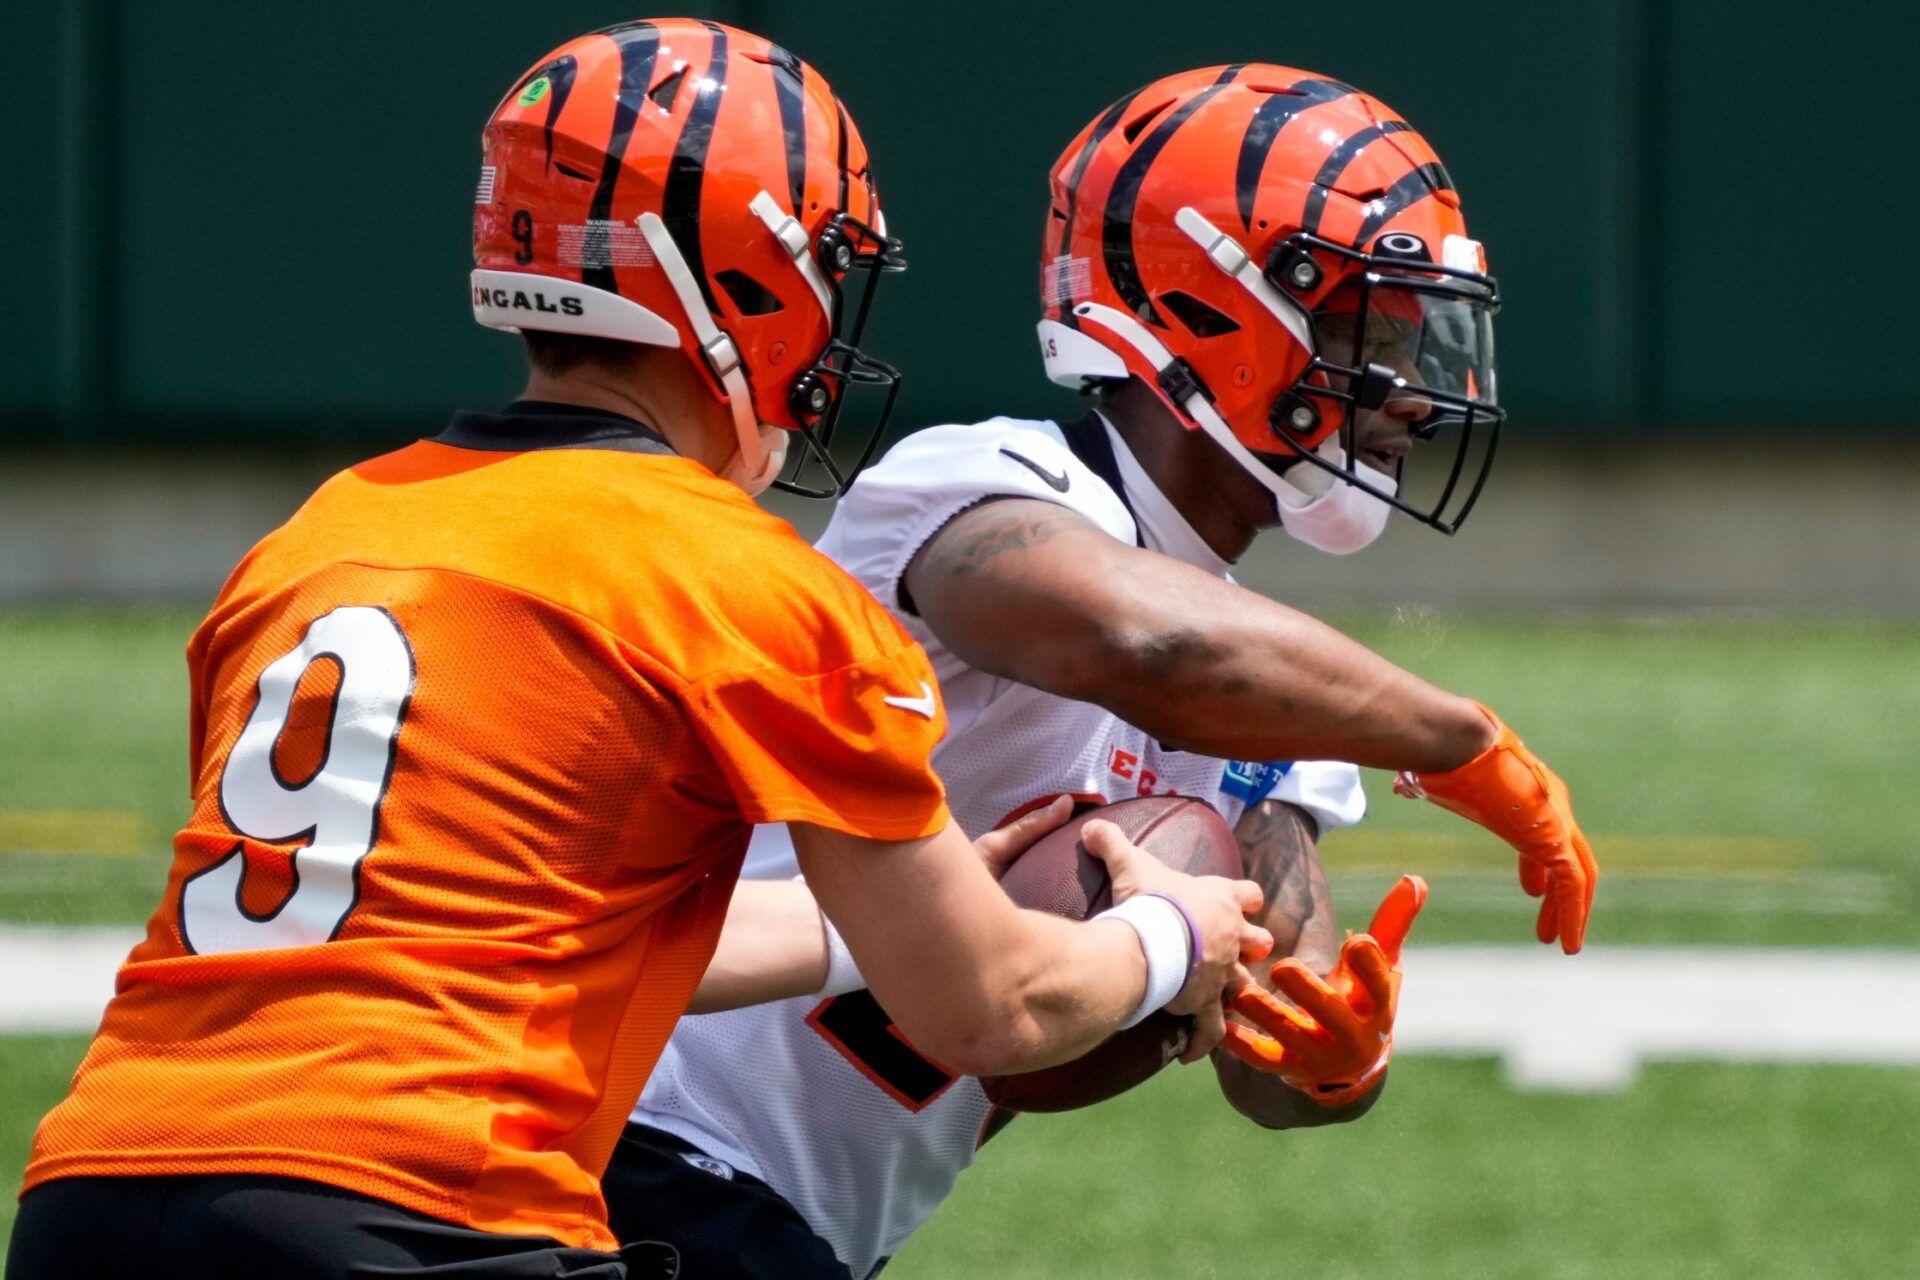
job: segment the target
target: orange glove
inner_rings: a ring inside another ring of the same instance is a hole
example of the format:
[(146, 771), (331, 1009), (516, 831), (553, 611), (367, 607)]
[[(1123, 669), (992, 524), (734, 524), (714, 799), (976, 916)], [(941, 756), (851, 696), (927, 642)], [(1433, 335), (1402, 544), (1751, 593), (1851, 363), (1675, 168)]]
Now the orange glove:
[(1222, 1046), (1246, 1064), (1275, 1075), (1327, 1108), (1349, 1106), (1376, 1087), (1388, 1068), (1401, 975), (1399, 960), (1403, 941), (1426, 898), (1427, 886), (1419, 876), (1407, 875), (1398, 882), (1379, 906), (1366, 933), (1348, 936), (1334, 971), (1323, 981), (1296, 958), (1284, 958), (1270, 969), (1275, 988), (1298, 1008), (1292, 1008), (1258, 987), (1246, 985), (1232, 997), (1231, 1007), (1260, 1030), (1230, 1022)]
[(1534, 755), (1490, 709), (1480, 706), (1496, 728), (1496, 742), (1473, 760), (1449, 772), (1429, 774), (1401, 773), (1393, 786), (1399, 796), (1425, 799), (1484, 827), (1508, 842), (1520, 853), (1519, 873), (1524, 892), (1544, 899), (1536, 924), (1536, 936), (1543, 944), (1558, 938), (1566, 955), (1581, 950), (1598, 874), (1590, 848), (1575, 820), (1565, 784)]

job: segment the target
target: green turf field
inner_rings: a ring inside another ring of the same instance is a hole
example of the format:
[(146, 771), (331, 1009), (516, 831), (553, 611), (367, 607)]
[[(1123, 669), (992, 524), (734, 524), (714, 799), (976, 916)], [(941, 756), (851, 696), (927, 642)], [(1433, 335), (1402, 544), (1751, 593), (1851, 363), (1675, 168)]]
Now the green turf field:
[(1490, 1063), (1415, 1059), (1396, 1064), (1390, 1095), (1360, 1124), (1280, 1135), (1237, 1120), (1221, 1101), (1205, 1066), (1173, 1071), (1103, 1107), (1072, 1115), (1022, 1117), (988, 1147), (957, 1193), (887, 1272), (887, 1280), (944, 1277), (1315, 1277), (1433, 1277), (1514, 1280), (1920, 1276), (1920, 1237), (1910, 1227), (1920, 1183), (1910, 1157), (1920, 1118), (1920, 1073), (1690, 1065), (1653, 1068), (1630, 1093), (1590, 1098), (1517, 1094), (1502, 1086)]
[[(1920, 1134), (1920, 1072), (1699, 1065), (1655, 1067), (1626, 1095), (1585, 1098), (1513, 1094), (1487, 1063), (1415, 1058), (1396, 1065), (1390, 1095), (1363, 1124), (1279, 1135), (1237, 1120), (1218, 1097), (1207, 1066), (1170, 1071), (1136, 1092), (1086, 1113), (1022, 1118), (991, 1143), (956, 1195), (886, 1271), (887, 1280), (1229, 1277), (1391, 1277), (1487, 1280), (1693, 1280), (1701, 1276), (1772, 1280), (1920, 1275), (1920, 1238), (1909, 1222), (1920, 1186), (1910, 1155)], [(73, 1037), (0, 1038), (0, 1070), (9, 1104), (0, 1110), (0, 1172), (15, 1181), (37, 1115), (59, 1097), (85, 1042)], [(13, 1211), (0, 1203), (0, 1239)]]
[[(1708, 1065), (1651, 1066), (1626, 1094), (1590, 1098), (1512, 1093), (1489, 1063), (1412, 1059), (1397, 1064), (1391, 1095), (1363, 1124), (1305, 1134), (1269, 1135), (1230, 1115), (1203, 1068), (1173, 1072), (1110, 1106), (1067, 1117), (1026, 1117), (993, 1144), (958, 1196), (887, 1273), (888, 1277), (1014, 1276), (1825, 1277), (1920, 1275), (1920, 1237), (1909, 1221), (1920, 1198), (1920, 1071)], [(1404, 664), (1495, 705), (1568, 780), (1606, 875), (1589, 937), (1606, 942), (1920, 946), (1920, 789), (1907, 777), (1920, 717), (1920, 626), (1718, 618), (1464, 622), (1418, 615), (1349, 622), (1355, 633)], [(164, 873), (167, 837), (186, 809), (184, 645), (195, 618), (181, 611), (116, 612), (0, 612), (0, 920), (136, 922), (148, 913)], [(1435, 887), (1418, 939), (1522, 941), (1532, 920), (1504, 851), (1448, 815), (1392, 796), (1373, 778), (1374, 819), (1324, 849), (1352, 922), (1400, 869), (1425, 872)], [(15, 1184), (32, 1123), (58, 1094), (83, 1045), (74, 1038), (0, 1038), (0, 1181)]]
[[(1493, 704), (1568, 781), (1605, 874), (1590, 936), (1596, 941), (1920, 945), (1920, 867), (1910, 834), (1920, 829), (1920, 793), (1909, 773), (1920, 731), (1920, 626), (1716, 618), (1465, 622), (1419, 616), (1350, 621), (1353, 632), (1408, 667)], [(163, 877), (168, 837), (186, 812), (186, 682), (182, 650), (196, 618), (187, 612), (0, 612), (0, 919), (70, 922), (144, 919)], [(1378, 775), (1369, 780), (1375, 813), (1363, 828), (1330, 836), (1324, 853), (1338, 892), (1359, 917), (1400, 869), (1424, 872), (1436, 890), (1419, 926), (1421, 940), (1523, 940), (1531, 922), (1506, 851), (1477, 830), (1424, 804), (1398, 800)]]

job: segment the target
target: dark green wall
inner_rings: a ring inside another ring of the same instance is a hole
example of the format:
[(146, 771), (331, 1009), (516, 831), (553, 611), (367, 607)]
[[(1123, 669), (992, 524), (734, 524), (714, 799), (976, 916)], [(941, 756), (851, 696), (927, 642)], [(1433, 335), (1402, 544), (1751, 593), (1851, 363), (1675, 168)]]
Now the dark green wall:
[(67, 116), (79, 94), (68, 94), (64, 19), (54, 3), (10, 7), (0, 19), (0, 47), (7, 47), (7, 64), (13, 84), (7, 111), (10, 125), (5, 161), (0, 161), (0, 218), (4, 218), (9, 281), (0, 309), (5, 321), (0, 350), (0, 413), (51, 416), (61, 411), (64, 381), (60, 354), (79, 340), (62, 272), (70, 250), (63, 230), (73, 198), (68, 140), (75, 130)]
[[(826, 72), (868, 135), (892, 227), (906, 238), (914, 269), (884, 292), (870, 346), (907, 369), (906, 423), (1056, 406), (1038, 371), (1031, 334), (1046, 167), (1080, 124), (1122, 91), (1174, 69), (1243, 59), (1286, 62), (1329, 73), (1374, 91), (1414, 121), (1446, 157), (1509, 298), (1500, 328), (1502, 387), (1522, 428), (1858, 426), (1910, 422), (1915, 309), (1903, 280), (1917, 197), (1907, 73), (1920, 22), (1902, 10), (1698, 0), (1514, 0), (1457, 6), (1381, 0), (1354, 9), (1281, 3), (833, 4), (738, 0), (695, 8), (786, 42)], [(630, 4), (336, 0), (328, 5), (261, 6), (229, 0), (28, 0), (2, 18), (15, 72), (6, 205), (17, 295), (0, 354), (0, 415), (11, 438), (245, 439), (411, 433), (458, 404), (508, 395), (519, 369), (513, 341), (470, 324), (464, 282), (478, 128), (503, 85), (562, 38), (638, 13)]]

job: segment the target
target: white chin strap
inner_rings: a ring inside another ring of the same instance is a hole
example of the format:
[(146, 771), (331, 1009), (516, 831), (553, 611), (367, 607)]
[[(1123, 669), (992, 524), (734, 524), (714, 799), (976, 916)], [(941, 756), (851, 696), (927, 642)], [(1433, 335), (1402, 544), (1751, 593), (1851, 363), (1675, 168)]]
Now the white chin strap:
[[(474, 315), (481, 324), (514, 331), (526, 327), (617, 339), (646, 345), (680, 347), (681, 332), (664, 317), (620, 295), (575, 281), (525, 273), (477, 270), (472, 273)], [(786, 459), (790, 433), (759, 421), (737, 344), (714, 323), (692, 271), (660, 216), (645, 212), (636, 220), (641, 235), (672, 288), (705, 361), (721, 387), (736, 431), (738, 456), (722, 473), (751, 493), (760, 493), (778, 477)], [(811, 251), (810, 240), (797, 218), (783, 211), (770, 194), (762, 189), (747, 206), (780, 243), (816, 297), (825, 316), (832, 317), (831, 291)]]
[(729, 467), (729, 476), (753, 493), (765, 488), (778, 473), (778, 464), (763, 442), (762, 427), (754, 413), (751, 390), (744, 373), (738, 349), (732, 339), (718, 328), (709, 312), (692, 273), (661, 217), (648, 211), (637, 218), (639, 229), (672, 287), (710, 370), (721, 384), (735, 427), (739, 454), (737, 471)]
[[(1225, 451), (1273, 492), (1283, 513), (1288, 509), (1305, 507), (1318, 496), (1275, 472), (1243, 445), (1209, 399), (1196, 384), (1179, 403), (1182, 410)], [(1158, 374), (1172, 365), (1175, 357), (1146, 326), (1127, 313), (1090, 301), (1074, 307), (1075, 317), (1100, 326), (1137, 351)]]
[[(1367, 546), (1383, 532), (1393, 508), (1375, 495), (1303, 460), (1287, 469), (1293, 489), (1310, 497), (1305, 506), (1290, 506), (1284, 494), (1279, 494), (1284, 528), (1297, 539), (1333, 554), (1347, 554)], [(1211, 262), (1252, 296), (1309, 353), (1316, 350), (1306, 310), (1270, 282), (1243, 247), (1190, 205), (1177, 211), (1175, 225), (1205, 252)], [(1315, 455), (1337, 469), (1346, 469), (1380, 493), (1395, 493), (1398, 480), (1356, 458), (1349, 469), (1347, 455), (1336, 439), (1328, 438)]]
[(1290, 333), (1303, 350), (1312, 353), (1315, 347), (1307, 316), (1300, 306), (1273, 285), (1240, 244), (1218, 228), (1196, 210), (1189, 206), (1178, 210), (1175, 219), (1176, 226), (1204, 250), (1211, 261), (1249, 293)]
[[(1372, 543), (1383, 532), (1393, 508), (1374, 494), (1337, 478), (1303, 458), (1282, 475), (1256, 457), (1239, 440), (1211, 402), (1196, 386), (1180, 402), (1180, 407), (1237, 462), (1274, 494), (1283, 529), (1298, 540), (1327, 553), (1347, 555)], [(1136, 349), (1159, 373), (1175, 359), (1153, 333), (1131, 316), (1100, 304), (1083, 303), (1073, 309), (1079, 319), (1101, 326)], [(1395, 479), (1356, 460), (1354, 474), (1382, 492), (1394, 492)], [(1346, 455), (1336, 440), (1328, 440), (1316, 454), (1336, 467), (1346, 467)]]
[[(1294, 538), (1332, 554), (1346, 554), (1370, 544), (1383, 531), (1392, 507), (1375, 495), (1302, 459), (1283, 475), (1262, 461), (1238, 439), (1208, 396), (1195, 384), (1179, 400), (1179, 408), (1238, 463), (1274, 494), (1283, 526)], [(1242, 246), (1189, 206), (1176, 214), (1176, 226), (1204, 250), (1210, 261), (1247, 291), (1308, 353), (1314, 349), (1308, 318), (1302, 309), (1267, 280)], [(1042, 321), (1041, 336), (1051, 375), (1056, 382), (1093, 376), (1124, 377), (1129, 373), (1123, 361), (1099, 339), (1057, 323)], [(1149, 328), (1127, 313), (1090, 301), (1074, 307), (1076, 318), (1107, 330), (1114, 338), (1135, 350), (1158, 375), (1174, 364), (1175, 357)], [(1358, 479), (1386, 494), (1397, 489), (1395, 479), (1355, 459), (1352, 471)], [(1315, 454), (1336, 468), (1347, 469), (1348, 459), (1337, 441), (1328, 439)]]
[(797, 218), (784, 212), (769, 193), (763, 190), (749, 203), (749, 210), (763, 222), (781, 243), (815, 295), (824, 314), (831, 316), (832, 309), (830, 290), (811, 249), (809, 237)]
[[(1372, 544), (1385, 531), (1393, 509), (1390, 504), (1361, 486), (1343, 481), (1304, 459), (1287, 470), (1297, 486), (1317, 489), (1318, 495), (1304, 507), (1281, 506), (1282, 526), (1291, 537), (1324, 552), (1339, 555), (1351, 554)], [(1398, 488), (1396, 479), (1355, 458), (1350, 472), (1380, 493), (1392, 493)], [(1331, 438), (1315, 454), (1336, 468), (1347, 468), (1346, 452)]]

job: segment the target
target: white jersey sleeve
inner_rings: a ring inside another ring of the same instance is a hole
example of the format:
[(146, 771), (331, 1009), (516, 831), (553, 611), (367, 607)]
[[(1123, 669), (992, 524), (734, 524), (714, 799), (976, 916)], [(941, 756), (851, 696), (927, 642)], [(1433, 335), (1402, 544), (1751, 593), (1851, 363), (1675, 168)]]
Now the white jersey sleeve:
[(925, 543), (958, 513), (986, 499), (1004, 497), (1037, 499), (1070, 508), (1117, 539), (1133, 544), (1137, 528), (1122, 499), (1070, 451), (1053, 422), (996, 418), (978, 424), (938, 426), (907, 436), (861, 476), (839, 503), (818, 548), (848, 571), (891, 609), (901, 609), (900, 582), (908, 564)]
[[(975, 425), (935, 427), (904, 438), (844, 495), (818, 547), (874, 593), (927, 652), (940, 676), (949, 730), (932, 755), (958, 826), (975, 837), (1049, 797), (1067, 793), (1088, 806), (1168, 793), (1204, 799), (1233, 824), (1247, 805), (1272, 796), (1303, 807), (1325, 830), (1357, 821), (1366, 808), (1357, 769), (1325, 762), (1243, 765), (1177, 749), (1094, 703), (1064, 698), (970, 667), (902, 605), (900, 582), (914, 555), (955, 515), (982, 501), (1003, 497), (1037, 499), (1070, 509), (1115, 538), (1221, 574), (1203, 543), (1158, 496), (1135, 485), (1123, 440), (1112, 443), (1140, 525), (1118, 493), (1069, 451), (1059, 428), (1050, 422), (999, 418)], [(682, 1019), (660, 1057), (632, 1119), (689, 1142), (715, 1164), (761, 1179), (789, 1201), (855, 1277), (871, 1277), (934, 1211), (993, 1129), (993, 1107), (978, 1079), (954, 1076), (916, 1052), (868, 991), (820, 999), (809, 997)], [(787, 879), (799, 868), (785, 827), (757, 828), (743, 875)]]
[(1359, 768), (1349, 763), (1333, 761), (1302, 761), (1294, 762), (1229, 762), (1220, 784), (1221, 794), (1247, 808), (1269, 798), (1297, 806), (1313, 817), (1322, 836), (1331, 829), (1355, 825), (1364, 817), (1367, 805)]

